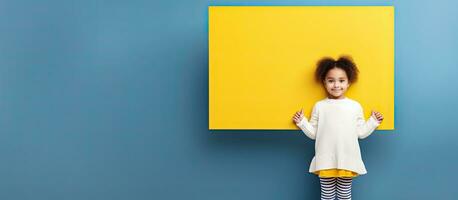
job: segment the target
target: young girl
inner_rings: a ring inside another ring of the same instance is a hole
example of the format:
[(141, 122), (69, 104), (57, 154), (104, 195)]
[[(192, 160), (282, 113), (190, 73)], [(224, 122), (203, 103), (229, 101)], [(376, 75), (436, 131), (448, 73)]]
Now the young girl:
[(316, 174), (320, 178), (321, 190), (321, 199), (333, 199), (337, 196), (338, 199), (351, 199), (351, 190), (352, 178), (367, 173), (365, 166), (362, 160), (358, 139), (363, 139), (367, 137), (379, 126), (383, 119), (382, 114), (373, 110), (368, 121), (365, 120), (362, 106), (356, 101), (345, 96), (345, 93), (351, 84), (356, 82), (358, 73), (357, 67), (349, 56), (342, 56), (337, 61), (328, 57), (323, 58), (318, 62), (315, 77), (324, 87), (327, 93), (327, 97), (315, 103), (309, 122), (304, 116), (302, 109), (294, 114), (293, 121), (310, 139), (315, 140), (315, 155), (310, 165), (309, 172)]

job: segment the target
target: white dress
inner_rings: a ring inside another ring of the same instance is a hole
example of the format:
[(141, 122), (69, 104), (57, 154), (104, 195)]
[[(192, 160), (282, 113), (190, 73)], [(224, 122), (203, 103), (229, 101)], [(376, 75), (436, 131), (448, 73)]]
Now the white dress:
[(367, 173), (365, 166), (362, 159), (358, 139), (363, 139), (369, 136), (379, 125), (378, 121), (373, 116), (366, 121), (364, 117), (363, 109), (359, 102), (346, 97), (343, 99), (331, 99), (327, 98), (316, 102), (313, 108), (309, 122), (304, 116), (300, 122), (296, 124), (308, 137), (315, 141), (315, 155), (312, 160), (309, 170), (312, 173), (320, 170), (329, 169), (343, 169), (352, 171), (361, 175)]

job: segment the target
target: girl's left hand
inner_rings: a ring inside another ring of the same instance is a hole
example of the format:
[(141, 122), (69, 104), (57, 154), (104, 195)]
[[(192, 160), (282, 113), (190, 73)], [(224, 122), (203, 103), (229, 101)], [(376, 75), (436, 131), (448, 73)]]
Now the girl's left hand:
[(380, 112), (376, 111), (372, 111), (372, 115), (370, 116), (374, 117), (380, 124), (382, 122), (384, 118), (382, 114)]

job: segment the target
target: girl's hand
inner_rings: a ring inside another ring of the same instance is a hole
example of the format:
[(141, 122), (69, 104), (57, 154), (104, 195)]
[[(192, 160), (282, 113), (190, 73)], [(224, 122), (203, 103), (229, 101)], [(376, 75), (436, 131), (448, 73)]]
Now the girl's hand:
[(297, 123), (295, 124), (299, 123), (304, 116), (302, 107), (301, 110), (295, 113), (294, 117), (293, 118), (294, 123)]
[(383, 121), (384, 117), (383, 116), (380, 112), (374, 111), (373, 110), (371, 116), (379, 122), (379, 124)]

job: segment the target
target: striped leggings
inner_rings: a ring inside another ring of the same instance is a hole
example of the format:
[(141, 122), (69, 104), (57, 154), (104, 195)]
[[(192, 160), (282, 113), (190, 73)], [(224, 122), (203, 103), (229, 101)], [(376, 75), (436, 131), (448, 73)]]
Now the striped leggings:
[(351, 200), (351, 190), (352, 178), (350, 177), (338, 177), (326, 178), (320, 177), (321, 189), (321, 200), (334, 200), (337, 194), (337, 199), (340, 200)]

